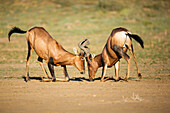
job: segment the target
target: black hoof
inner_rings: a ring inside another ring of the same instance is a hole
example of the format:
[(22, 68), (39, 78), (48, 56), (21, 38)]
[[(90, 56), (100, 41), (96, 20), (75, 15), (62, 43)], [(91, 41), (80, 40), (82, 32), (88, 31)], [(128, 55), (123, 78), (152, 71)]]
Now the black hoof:
[(128, 82), (128, 80), (126, 79), (123, 80), (126, 82)]
[(122, 81), (128, 82), (128, 78), (125, 78), (121, 80), (124, 80)]
[(142, 79), (142, 76), (140, 72), (138, 75), (139, 79)]
[(114, 79), (116, 83), (117, 82), (121, 80), (123, 79), (120, 77), (116, 79)]
[(89, 79), (90, 82), (94, 82), (94, 79)]
[(23, 77), (25, 82), (31, 81), (30, 80), (30, 78), (24, 77)]
[(53, 79), (52, 82), (56, 82), (56, 79)]
[(115, 79), (115, 82), (118, 82), (119, 80), (120, 79)]
[(105, 82), (105, 80), (103, 79), (101, 79), (100, 82)]

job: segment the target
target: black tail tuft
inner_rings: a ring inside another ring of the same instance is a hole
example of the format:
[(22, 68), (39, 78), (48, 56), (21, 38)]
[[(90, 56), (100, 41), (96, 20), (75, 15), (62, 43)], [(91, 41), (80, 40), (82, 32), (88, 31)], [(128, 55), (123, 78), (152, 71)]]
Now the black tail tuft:
[(128, 34), (130, 33), (126, 34), (130, 37), (131, 37), (137, 41), (141, 46), (143, 49), (144, 47), (144, 43), (142, 39), (137, 35), (133, 34)]
[(27, 32), (28, 31), (24, 31), (17, 27), (15, 27), (11, 29), (8, 34), (8, 39), (10, 42), (10, 36), (14, 33), (19, 33), (23, 34)]

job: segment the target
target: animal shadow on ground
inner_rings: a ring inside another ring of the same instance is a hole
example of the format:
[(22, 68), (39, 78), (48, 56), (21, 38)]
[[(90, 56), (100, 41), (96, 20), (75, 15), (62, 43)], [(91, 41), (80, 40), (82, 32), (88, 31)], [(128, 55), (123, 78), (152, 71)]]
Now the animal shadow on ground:
[[(32, 80), (40, 80), (41, 81), (42, 80), (41, 77), (29, 77), (31, 81)], [(26, 77), (25, 76), (21, 77), (23, 78), (25, 82), (27, 82), (26, 79)]]
[[(111, 80), (115, 82), (119, 82), (117, 81), (124, 82), (129, 82), (125, 79), (121, 79), (123, 78), (119, 77), (119, 80), (117, 80), (112, 77), (105, 77), (105, 79), (104, 77), (105, 81), (110, 81)], [(81, 81), (81, 82), (85, 81), (89, 81), (90, 83), (90, 80), (84, 77), (76, 77), (69, 79), (72, 81)], [(97, 77), (99, 78), (96, 78), (92, 81), (100, 81), (101, 79), (101, 77)], [(132, 80), (131, 78), (130, 80)]]
[[(77, 81), (81, 82), (86, 81), (90, 82), (90, 80), (84, 77), (72, 77), (72, 79), (71, 77), (69, 81)], [(123, 79), (120, 77), (119, 76), (119, 80), (117, 80), (112, 77), (105, 77), (105, 79), (104, 77), (105, 81), (110, 81), (111, 80), (115, 82), (119, 82), (118, 81), (123, 82), (126, 81), (124, 82), (129, 82), (127, 80)], [(41, 77), (29, 77), (31, 81), (32, 80), (38, 80), (42, 82), (42, 81)], [(96, 78), (92, 81), (100, 81), (101, 77), (97, 77), (99, 78)], [(21, 78), (25, 79), (24, 80), (26, 83), (26, 77), (25, 76)], [(131, 78), (128, 80), (132, 80), (135, 78)], [(140, 80), (136, 80), (134, 81), (138, 81)], [(57, 80), (56, 82), (58, 82)]]
[[(107, 81), (121, 82), (135, 81), (141, 81), (135, 78), (131, 77), (130, 76), (128, 80), (126, 79), (122, 79), (124, 78), (119, 77), (119, 80), (114, 79), (116, 78), (110, 77), (104, 77), (104, 82)], [(100, 77), (96, 78), (95, 77), (94, 82), (96, 80), (100, 80), (102, 78)]]
[[(71, 77), (69, 81), (80, 81), (78, 82), (89, 81), (90, 83), (90, 80), (85, 78), (86, 77), (72, 77), (72, 79)], [(31, 81), (32, 80), (38, 80), (42, 82), (42, 81), (41, 77), (29, 77)], [(25, 82), (27, 82), (26, 79), (26, 77), (25, 76), (21, 77), (23, 78)], [(97, 78), (93, 79), (95, 80), (100, 80), (101, 77)], [(57, 80), (56, 82), (58, 82)]]
[[(72, 79), (71, 77), (69, 81), (79, 81), (83, 82), (83, 80), (88, 81), (90, 80), (88, 79), (87, 79), (84, 77), (73, 77)], [(41, 78), (42, 77), (29, 77), (31, 81), (32, 80), (38, 80), (42, 82), (43, 82)], [(25, 76), (21, 77), (23, 78), (25, 82), (27, 82), (26, 79), (26, 77)], [(56, 82), (58, 82), (57, 80)], [(44, 78), (45, 78), (45, 77), (44, 76)], [(50, 77), (50, 79), (51, 79), (51, 78)], [(62, 82), (62, 81), (61, 80), (61, 82)]]

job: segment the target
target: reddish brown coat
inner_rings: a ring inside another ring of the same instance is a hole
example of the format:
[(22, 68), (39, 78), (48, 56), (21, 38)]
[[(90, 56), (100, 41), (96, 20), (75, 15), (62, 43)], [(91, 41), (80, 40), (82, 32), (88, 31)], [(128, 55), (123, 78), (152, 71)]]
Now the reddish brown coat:
[[(103, 50), (101, 54), (99, 54), (93, 58), (92, 55), (89, 55), (86, 59), (88, 66), (89, 76), (90, 80), (93, 80), (95, 76), (95, 72), (96, 73), (98, 68), (103, 67), (101, 81), (105, 81), (104, 78), (106, 73), (106, 69), (112, 67), (114, 64), (115, 66), (116, 80), (120, 79), (119, 78), (118, 76), (119, 66), (119, 60), (123, 57), (127, 61), (128, 67), (126, 77), (127, 80), (129, 78), (130, 62), (130, 58), (126, 53), (128, 49), (131, 53), (133, 57), (136, 64), (138, 76), (142, 77), (139, 71), (135, 55), (134, 54), (132, 43), (132, 38), (135, 38), (141, 45), (143, 48), (143, 43), (142, 39), (138, 36), (130, 33), (127, 29), (123, 28), (117, 28), (113, 30), (108, 39), (106, 45), (105, 45)], [(114, 48), (115, 46), (117, 49), (117, 50)]]
[[(67, 75), (66, 65), (72, 65), (76, 67), (81, 73), (84, 73), (85, 69), (84, 62), (84, 53), (78, 53), (77, 50), (75, 51), (76, 55), (71, 53), (67, 51), (54, 39), (50, 36), (50, 35), (44, 28), (40, 27), (34, 27), (27, 31), (24, 31), (16, 27), (14, 27), (14, 28), (10, 30), (8, 39), (10, 40), (10, 36), (14, 33), (26, 33), (26, 37), (28, 45), (28, 53), (26, 66), (27, 68), (27, 77), (26, 81), (29, 80), (29, 62), (32, 54), (33, 48), (38, 56), (38, 60), (43, 71), (47, 77), (48, 78), (49, 78), (48, 74), (47, 74), (43, 65), (43, 59), (47, 61), (46, 62), (53, 77), (53, 81), (55, 78), (53, 66), (57, 66), (61, 65), (63, 67), (63, 71), (67, 80), (69, 80), (68, 73)], [(43, 76), (41, 76), (42, 80), (46, 81), (43, 78)]]

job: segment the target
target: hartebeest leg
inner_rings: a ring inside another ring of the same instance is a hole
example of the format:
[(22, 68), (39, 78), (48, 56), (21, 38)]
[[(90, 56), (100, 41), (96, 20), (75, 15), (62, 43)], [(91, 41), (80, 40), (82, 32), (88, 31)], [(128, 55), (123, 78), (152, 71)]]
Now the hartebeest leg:
[(69, 78), (67, 70), (66, 65), (62, 65), (63, 69), (63, 72), (65, 76), (65, 80), (68, 81), (69, 81), (70, 78)]
[(125, 59), (127, 62), (127, 67), (128, 65), (127, 70), (127, 71), (126, 75), (125, 80), (128, 80), (129, 76), (130, 68), (130, 57), (129, 59)]
[(46, 82), (49, 81), (49, 77), (46, 70), (45, 69), (43, 63), (43, 59), (40, 57), (38, 57), (38, 60), (41, 67), (45, 75), (47, 76), (48, 80), (44, 79), (42, 75), (41, 76), (42, 81)]
[(123, 57), (127, 62), (127, 67), (128, 65), (127, 70), (127, 71), (125, 79), (126, 81), (129, 77), (130, 67), (130, 57), (126, 54), (127, 53), (123, 51), (123, 48), (118, 45), (114, 45), (113, 48), (115, 52), (118, 56), (119, 57)]
[(56, 78), (54, 72), (54, 66), (51, 64), (54, 64), (53, 58), (51, 56), (47, 62), (48, 66), (48, 67), (50, 71), (51, 75), (53, 78), (52, 82), (53, 80), (53, 82), (58, 81), (66, 82), (68, 80)]
[(52, 64), (48, 63), (48, 67), (50, 72), (53, 79), (52, 80), (54, 83), (56, 80), (54, 70), (54, 66)]
[(32, 54), (33, 48), (31, 48), (29, 41), (28, 44), (28, 52), (26, 64), (26, 72), (27, 70), (26, 74), (27, 74), (26, 78), (26, 82), (30, 80), (29, 75), (29, 62), (31, 58)]
[[(55, 82), (56, 81), (60, 81), (65, 82), (69, 80), (63, 79), (65, 80), (57, 78), (55, 76), (54, 70), (54, 66), (52, 64), (48, 63), (48, 66), (52, 77), (53, 77), (52, 81)], [(67, 69), (66, 72), (67, 74)], [(66, 75), (65, 74), (65, 76), (66, 76)]]
[(142, 76), (139, 70), (136, 58), (135, 53), (134, 55), (133, 45), (131, 45), (131, 48), (129, 50), (132, 55), (136, 65), (138, 77), (139, 77), (141, 80)]
[[(119, 81), (121, 78), (118, 76), (119, 72), (120, 65), (120, 61), (118, 60), (115, 65), (115, 74), (116, 78), (115, 81)], [(105, 81), (112, 78), (113, 79), (115, 77), (108, 77), (102, 81)]]
[(106, 72), (107, 68), (107, 64), (105, 64), (102, 70), (101, 82), (102, 82), (106, 81), (104, 79)]
[(119, 81), (119, 75), (118, 77), (119, 73), (120, 63), (120, 61), (117, 61), (116, 65), (115, 63), (115, 71), (116, 79), (114, 80)]

